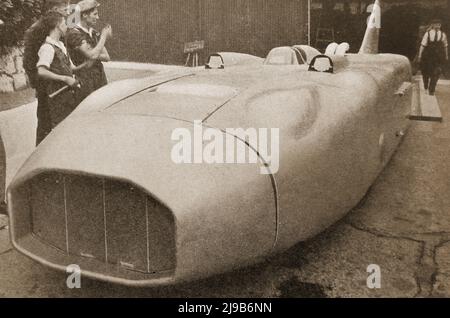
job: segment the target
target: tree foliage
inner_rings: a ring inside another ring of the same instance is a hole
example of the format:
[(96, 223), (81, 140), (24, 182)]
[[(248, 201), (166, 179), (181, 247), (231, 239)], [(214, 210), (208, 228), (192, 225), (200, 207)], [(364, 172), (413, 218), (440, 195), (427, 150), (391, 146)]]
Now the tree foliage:
[(0, 20), (4, 23), (0, 25), (0, 55), (7, 49), (20, 44), (22, 42), (24, 34), (27, 28), (32, 25), (37, 18), (41, 13), (43, 2), (42, 0), (1, 0), (0, 5)]

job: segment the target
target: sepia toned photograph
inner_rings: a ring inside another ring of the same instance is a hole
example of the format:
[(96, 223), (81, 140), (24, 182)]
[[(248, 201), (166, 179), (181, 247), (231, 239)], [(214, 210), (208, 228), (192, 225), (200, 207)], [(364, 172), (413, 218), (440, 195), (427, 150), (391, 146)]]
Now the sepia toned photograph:
[[(174, 312), (203, 314), (274, 313), (271, 299), (406, 298), (450, 298), (450, 69), (448, 43), (450, 28), (450, 0), (25, 0), (0, 0), (0, 247), (0, 298), (112, 298), (197, 299), (197, 305), (182, 300)], [(223, 306), (202, 305), (200, 299), (223, 299)], [(254, 299), (251, 303), (224, 302), (228, 299)]]

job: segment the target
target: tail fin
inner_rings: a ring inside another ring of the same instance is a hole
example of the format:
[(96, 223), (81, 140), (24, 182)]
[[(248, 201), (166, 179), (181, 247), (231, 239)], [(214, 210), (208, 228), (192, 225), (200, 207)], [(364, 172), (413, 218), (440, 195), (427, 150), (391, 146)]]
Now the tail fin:
[(364, 39), (359, 52), (361, 54), (377, 54), (379, 51), (379, 41), (381, 25), (381, 0), (375, 0), (373, 7), (372, 13), (369, 19)]

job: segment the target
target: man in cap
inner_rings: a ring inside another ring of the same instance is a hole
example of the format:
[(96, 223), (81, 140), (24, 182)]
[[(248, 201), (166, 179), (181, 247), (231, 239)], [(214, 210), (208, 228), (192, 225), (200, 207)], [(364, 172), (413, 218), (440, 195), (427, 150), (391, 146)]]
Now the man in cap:
[(446, 34), (441, 29), (441, 21), (437, 19), (431, 20), (431, 26), (425, 34), (423, 38), (419, 52), (419, 60), (423, 77), (425, 90), (429, 90), (429, 95), (434, 95), (439, 78), (442, 72), (442, 68), (447, 61), (448, 63), (448, 40)]
[(106, 42), (112, 35), (112, 30), (109, 25), (104, 28), (100, 34), (94, 28), (99, 18), (98, 10), (99, 4), (96, 0), (83, 0), (77, 4), (77, 8), (79, 15), (77, 22), (68, 32), (66, 36), (66, 41), (69, 54), (73, 62), (77, 66), (89, 61), (89, 65), (76, 73), (77, 78), (81, 81), (81, 88), (79, 98), (79, 102), (96, 90), (107, 84), (107, 80), (102, 62), (110, 61), (108, 52), (105, 46)]

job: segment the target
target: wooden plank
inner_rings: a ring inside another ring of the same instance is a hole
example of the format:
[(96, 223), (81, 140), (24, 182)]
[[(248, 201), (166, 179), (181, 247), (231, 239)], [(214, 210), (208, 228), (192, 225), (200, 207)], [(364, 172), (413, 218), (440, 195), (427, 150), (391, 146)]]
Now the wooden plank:
[(413, 89), (413, 95), (411, 109), (411, 113), (409, 117), (412, 120), (421, 120), (417, 118), (419, 118), (422, 116), (420, 104), (420, 92), (419, 81), (415, 81)]
[(428, 95), (425, 91), (421, 91), (421, 109), (424, 120), (435, 121), (442, 122), (443, 120), (441, 111), (436, 97)]
[(418, 80), (415, 87), (414, 91), (412, 107), (411, 114), (409, 117), (411, 120), (424, 121), (442, 122), (443, 119), (439, 104), (435, 96), (431, 96), (428, 94)]

